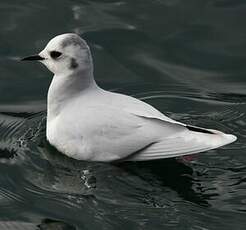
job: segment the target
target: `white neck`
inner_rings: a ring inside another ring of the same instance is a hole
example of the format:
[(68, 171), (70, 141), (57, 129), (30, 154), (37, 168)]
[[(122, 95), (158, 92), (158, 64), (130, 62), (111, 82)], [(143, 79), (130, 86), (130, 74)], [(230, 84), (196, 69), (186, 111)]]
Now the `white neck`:
[(48, 100), (47, 117), (47, 121), (48, 121), (56, 117), (61, 111), (61, 110), (65, 105), (67, 103), (73, 98), (88, 91), (93, 89), (98, 88), (98, 87), (94, 79), (93, 72), (92, 70), (86, 69), (84, 70), (76, 71), (76, 72), (65, 75), (54, 75), (50, 86), (48, 92)]

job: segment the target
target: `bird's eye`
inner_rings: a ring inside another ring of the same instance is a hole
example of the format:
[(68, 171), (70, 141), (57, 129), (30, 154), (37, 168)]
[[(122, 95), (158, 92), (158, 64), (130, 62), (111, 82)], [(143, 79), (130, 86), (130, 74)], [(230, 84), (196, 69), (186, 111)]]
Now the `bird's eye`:
[(55, 59), (61, 56), (63, 54), (61, 52), (57, 51), (51, 51), (50, 54), (51, 58)]

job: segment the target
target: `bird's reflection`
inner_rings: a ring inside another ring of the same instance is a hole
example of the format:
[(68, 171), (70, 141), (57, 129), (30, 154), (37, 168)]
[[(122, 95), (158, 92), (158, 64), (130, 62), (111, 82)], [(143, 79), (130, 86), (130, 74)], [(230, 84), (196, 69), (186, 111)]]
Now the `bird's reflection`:
[(173, 158), (171, 159), (167, 159), (151, 161), (139, 162), (127, 162), (120, 165), (123, 169), (127, 170), (140, 177), (142, 177), (144, 171), (148, 171), (149, 177), (148, 179), (153, 178), (157, 178), (157, 180), (162, 186), (166, 186), (177, 192), (182, 198), (188, 201), (201, 205), (205, 206), (209, 206), (208, 199), (202, 192), (198, 192), (193, 189), (194, 180), (192, 174), (194, 173), (192, 168), (183, 162)]
[[(60, 168), (77, 168), (80, 172), (80, 178), (83, 179), (84, 177), (84, 184), (88, 183), (87, 187), (92, 187), (96, 188), (97, 181), (103, 178), (101, 175), (100, 170), (103, 168), (105, 184), (107, 176), (111, 176), (118, 175), (127, 175), (125, 178), (126, 182), (131, 176), (137, 176), (140, 180), (147, 181), (150, 185), (155, 186), (154, 182), (159, 184), (156, 186), (168, 187), (173, 190), (177, 192), (183, 199), (200, 205), (207, 206), (209, 205), (208, 201), (209, 197), (200, 191), (195, 191), (193, 188), (195, 183), (200, 183), (193, 179), (193, 175), (194, 171), (192, 167), (182, 161), (175, 159), (176, 158), (142, 162), (127, 162), (112, 164), (99, 163), (91, 162), (82, 162), (71, 159), (63, 155), (57, 151), (51, 146), (47, 143), (45, 143), (45, 148), (50, 150), (46, 152), (46, 156), (49, 161), (56, 165), (57, 169)], [(118, 178), (115, 176), (114, 178), (115, 182)]]

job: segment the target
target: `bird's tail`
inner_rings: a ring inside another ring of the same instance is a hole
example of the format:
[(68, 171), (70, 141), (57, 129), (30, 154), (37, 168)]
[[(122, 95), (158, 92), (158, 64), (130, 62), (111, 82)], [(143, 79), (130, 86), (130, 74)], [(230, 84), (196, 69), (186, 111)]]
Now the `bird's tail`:
[(186, 126), (185, 130), (178, 133), (169, 137), (162, 139), (139, 152), (133, 155), (129, 160), (134, 161), (139, 161), (159, 159), (168, 158), (192, 154), (202, 152), (220, 147), (231, 143), (236, 141), (237, 137), (231, 134), (226, 134), (216, 130), (208, 129), (192, 126)]

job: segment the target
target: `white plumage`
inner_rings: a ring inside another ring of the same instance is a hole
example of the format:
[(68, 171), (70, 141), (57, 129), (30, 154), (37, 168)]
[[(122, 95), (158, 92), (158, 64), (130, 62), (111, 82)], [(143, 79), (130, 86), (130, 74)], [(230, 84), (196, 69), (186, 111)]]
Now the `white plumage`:
[[(39, 55), (41, 61), (55, 74), (49, 89), (48, 98), (47, 135), (48, 141), (63, 153), (78, 160), (99, 161), (130, 160), (139, 161), (166, 158), (179, 156), (201, 152), (228, 144), (236, 140), (234, 135), (227, 134), (214, 130), (210, 130), (186, 125), (182, 123), (172, 120), (148, 104), (132, 97), (103, 90), (95, 83), (93, 75), (93, 64), (89, 48), (84, 40), (75, 34), (64, 34), (53, 38)], [(32, 60), (27, 58), (24, 60)], [(57, 52), (54, 56), (54, 51)]]

